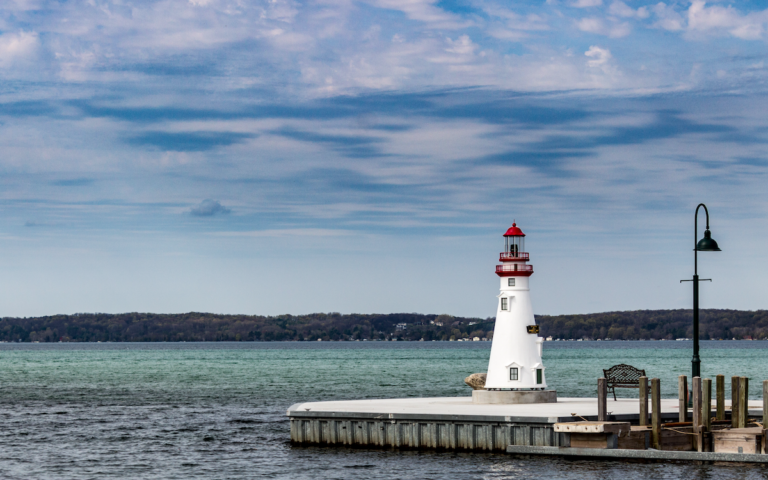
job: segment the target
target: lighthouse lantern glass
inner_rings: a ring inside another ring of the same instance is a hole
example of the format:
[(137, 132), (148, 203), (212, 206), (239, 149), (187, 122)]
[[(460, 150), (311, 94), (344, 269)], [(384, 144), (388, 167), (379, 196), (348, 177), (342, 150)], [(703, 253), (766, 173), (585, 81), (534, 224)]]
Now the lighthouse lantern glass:
[(514, 256), (518, 256), (519, 253), (525, 251), (524, 245), (524, 241), (525, 237), (521, 236), (512, 236), (510, 237), (506, 237), (508, 245), (509, 246), (505, 245), (507, 251)]

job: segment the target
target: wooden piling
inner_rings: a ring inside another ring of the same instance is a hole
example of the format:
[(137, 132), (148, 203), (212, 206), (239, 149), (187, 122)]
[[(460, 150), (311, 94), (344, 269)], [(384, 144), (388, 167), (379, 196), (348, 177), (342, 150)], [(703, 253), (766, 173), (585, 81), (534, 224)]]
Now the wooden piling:
[(703, 451), (702, 432), (702, 412), (701, 377), (692, 377), (692, 414), (693, 432), (696, 436), (696, 447), (697, 451)]
[(710, 452), (712, 451), (711, 444), (711, 433), (712, 405), (712, 380), (708, 378), (702, 380), (702, 425), (700, 438), (701, 440), (701, 451)]
[(764, 380), (763, 383), (763, 419), (762, 417), (763, 429), (768, 428), (768, 426), (766, 426), (766, 422), (768, 422), (768, 380)]
[(724, 379), (724, 375), (716, 375), (716, 420), (725, 420), (725, 402)]
[(679, 422), (687, 422), (688, 403), (687, 394), (687, 377), (684, 375), (680, 375), (678, 384), (679, 406)]
[(708, 432), (711, 428), (712, 410), (711, 400), (712, 388), (712, 380), (708, 378), (702, 379), (702, 419), (704, 430)]
[(606, 378), (598, 378), (598, 421), (607, 421), (607, 382)]
[(749, 397), (748, 392), (748, 377), (740, 377), (739, 386), (739, 428), (746, 428), (748, 417), (748, 401)]
[(701, 404), (701, 377), (693, 377), (692, 382), (692, 419), (694, 430), (695, 431), (701, 426), (702, 422), (701, 413), (702, 413)]
[(639, 377), (639, 425), (644, 426), (648, 425), (648, 378), (644, 376)]
[(732, 428), (737, 428), (739, 423), (739, 385), (740, 381), (738, 376), (732, 376), (731, 399), (731, 422)]
[(654, 449), (660, 450), (661, 448), (660, 442), (661, 428), (661, 416), (660, 393), (660, 380), (654, 377), (651, 381), (651, 394), (652, 416), (652, 440), (651, 442)]

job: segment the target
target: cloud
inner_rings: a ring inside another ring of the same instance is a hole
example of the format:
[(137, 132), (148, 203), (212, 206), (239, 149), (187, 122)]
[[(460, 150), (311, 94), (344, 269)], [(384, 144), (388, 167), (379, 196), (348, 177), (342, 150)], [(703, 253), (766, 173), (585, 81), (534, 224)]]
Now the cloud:
[(653, 26), (670, 31), (679, 31), (685, 29), (685, 20), (683, 16), (672, 8), (673, 7), (668, 6), (662, 2), (660, 2), (652, 7), (651, 7), (657, 19)]
[(617, 22), (607, 22), (602, 19), (593, 17), (580, 19), (577, 23), (577, 27), (582, 31), (607, 36), (611, 38), (619, 38), (627, 36), (631, 31), (630, 25), (626, 22), (619, 23)]
[(606, 49), (596, 46), (590, 46), (590, 48), (586, 51), (584, 55), (590, 58), (587, 63), (589, 67), (594, 68), (601, 68), (605, 69), (612, 58), (610, 50)]
[(727, 33), (737, 38), (748, 40), (758, 40), (762, 38), (768, 19), (768, 10), (743, 15), (731, 6), (723, 7), (718, 5), (707, 7), (704, 0), (693, 0), (688, 10), (688, 29), (692, 32)]
[(4, 3), (3, 8), (10, 11), (15, 11), (37, 10), (41, 9), (40, 0), (8, 0)]
[(571, 6), (578, 8), (585, 8), (601, 6), (603, 2), (600, 0), (575, 0), (571, 2)]
[(502, 6), (486, 3), (482, 3), (482, 10), (492, 19), (492, 24), (486, 30), (487, 34), (499, 39), (517, 41), (530, 36), (532, 32), (539, 32), (551, 29), (546, 18), (542, 15), (532, 13), (524, 14), (519, 14)]
[(7, 68), (16, 63), (24, 63), (32, 61), (39, 46), (39, 41), (37, 33), (23, 31), (18, 33), (5, 33), (0, 36), (0, 68)]
[(210, 217), (218, 215), (225, 215), (231, 213), (231, 210), (215, 200), (209, 199), (205, 199), (201, 203), (190, 210), (190, 215), (201, 217)]
[(608, 14), (619, 16), (619, 17), (630, 18), (644, 19), (649, 17), (649, 13), (646, 7), (640, 7), (636, 10), (630, 7), (625, 3), (621, 1), (614, 1), (610, 6), (608, 10)]
[(445, 28), (449, 29), (462, 28), (469, 26), (471, 22), (464, 20), (459, 16), (449, 13), (434, 4), (438, 3), (434, 0), (370, 0), (372, 4), (380, 8), (403, 11), (409, 19), (424, 22), (428, 27), (435, 28)]
[[(19, 10), (0, 27), (6, 48), (4, 74), (18, 76), (9, 66), (32, 57), (35, 75), (64, 81), (72, 90), (89, 83), (103, 89), (107, 99), (111, 88), (155, 93), (170, 103), (167, 112), (154, 112), (168, 117), (183, 110), (212, 109), (207, 102), (188, 104), (170, 99), (192, 90), (231, 94), (242, 92), (251, 105), (277, 98), (318, 98), (372, 91), (426, 91), (438, 88), (484, 86), (518, 91), (569, 90), (584, 88), (662, 90), (693, 88), (711, 78), (704, 74), (694, 82), (687, 75), (695, 59), (686, 55), (685, 39), (720, 34), (747, 39), (765, 35), (764, 13), (751, 4), (715, 5), (695, 3), (689, 8), (678, 1), (646, 5), (628, 0), (593, 0), (507, 3), (491, 0), (465, 2), (430, 0), (366, 0), (362, 2), (297, 2), (290, 0), (240, 2), (232, 0), (151, 0), (130, 4), (118, 3), (102, 8), (98, 2), (21, 2), (28, 5), (46, 5), (35, 11)], [(650, 14), (656, 28), (684, 32), (688, 13), (698, 18), (686, 38), (663, 36), (665, 32), (643, 30), (643, 48), (635, 41), (626, 44), (614, 61), (621, 72), (636, 72), (607, 83), (597, 83), (565, 47), (576, 40), (570, 27), (609, 38), (626, 38)], [(659, 48), (681, 61), (673, 68), (660, 68)], [(717, 66), (711, 70), (726, 69), (732, 82), (748, 83), (733, 67)], [(471, 50), (458, 55), (461, 40), (471, 38)], [(118, 113), (127, 115), (129, 108), (143, 109), (139, 100)], [(73, 91), (69, 98), (90, 99)], [(455, 43), (447, 52), (445, 46), (448, 37)], [(589, 18), (579, 18), (586, 8)], [(719, 15), (728, 21), (712, 20)]]
[(452, 53), (459, 55), (472, 55), (478, 47), (475, 43), (474, 44), (468, 35), (462, 35), (454, 41), (449, 38), (445, 39), (450, 46), (444, 50), (447, 52)]

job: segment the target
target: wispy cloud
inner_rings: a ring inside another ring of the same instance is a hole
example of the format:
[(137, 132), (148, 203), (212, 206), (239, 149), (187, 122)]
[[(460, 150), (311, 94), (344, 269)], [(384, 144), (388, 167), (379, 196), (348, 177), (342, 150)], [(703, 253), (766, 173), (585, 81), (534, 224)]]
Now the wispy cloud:
[(224, 206), (218, 201), (210, 199), (206, 199), (190, 210), (191, 215), (201, 217), (210, 217), (218, 215), (225, 215), (231, 213), (230, 209)]
[(0, 69), (4, 68), (6, 69), (20, 63), (29, 65), (35, 58), (39, 45), (38, 35), (33, 32), (20, 31), (16, 33), (4, 33), (0, 35)]
[[(569, 50), (584, 47), (577, 30), (621, 40), (639, 34), (646, 49), (633, 49), (637, 54), (616, 57), (619, 69), (629, 70), (658, 61), (650, 52), (662, 48), (679, 59), (679, 68), (659, 70), (660, 74), (622, 78), (619, 82), (595, 82), (592, 74), (573, 64), (574, 72), (567, 75), (552, 74), (548, 84), (554, 89), (590, 88), (615, 89), (638, 88), (663, 88), (683, 83), (682, 73), (695, 63), (685, 44), (719, 34), (746, 41), (764, 38), (768, 11), (755, 4), (724, 5), (696, 0), (690, 4), (663, 1), (641, 6), (625, 1), (571, 0), (560, 2), (524, 2), (513, 5), (493, 0), (462, 3), (427, 0), (371, 0), (361, 3), (312, 4), (286, 0), (249, 2), (169, 0), (103, 7), (82, 1), (24, 8), (12, 3), (13, 17), (0, 36), (0, 68), (6, 77), (65, 81), (73, 86), (87, 80), (97, 84), (165, 90), (173, 84), (204, 88), (211, 92), (253, 92), (258, 89), (273, 95), (322, 97), (358, 93), (362, 90), (420, 90), (442, 86), (491, 86), (522, 91), (540, 91), (540, 70), (569, 64)], [(679, 32), (671, 39), (657, 30)], [(510, 46), (508, 42), (524, 41), (526, 45)], [(181, 79), (192, 77), (198, 80), (190, 84)], [(175, 96), (169, 88), (165, 101)]]
[(631, 33), (631, 28), (629, 24), (625, 22), (607, 21), (600, 18), (591, 17), (581, 19), (576, 23), (579, 29), (585, 32), (594, 33), (607, 36), (613, 38), (619, 38), (627, 36)]

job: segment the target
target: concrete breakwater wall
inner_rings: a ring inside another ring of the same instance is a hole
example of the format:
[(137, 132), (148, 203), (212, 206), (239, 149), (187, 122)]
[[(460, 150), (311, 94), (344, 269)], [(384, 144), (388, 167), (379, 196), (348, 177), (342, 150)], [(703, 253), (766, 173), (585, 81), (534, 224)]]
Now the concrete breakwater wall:
[[(582, 419), (597, 420), (597, 401), (593, 398), (560, 398), (557, 403), (507, 405), (475, 405), (470, 397), (447, 397), (443, 398), (416, 398), (296, 403), (288, 409), (291, 442), (296, 445), (378, 448), (464, 450), (494, 452), (505, 452), (508, 445), (544, 447), (569, 446), (568, 434), (554, 432), (554, 423), (578, 421)], [(638, 400), (620, 399), (611, 402), (608, 420), (638, 423)], [(677, 420), (677, 399), (662, 399), (660, 415), (667, 420)]]
[(296, 444), (338, 446), (377, 447), (424, 449), (472, 450), (504, 452), (509, 445), (537, 446), (561, 446), (567, 435), (554, 432), (553, 423), (530, 423), (508, 422), (504, 418), (474, 419), (439, 418), (439, 414), (431, 418), (409, 419), (401, 418), (344, 418), (292, 416), (290, 420), (291, 441)]

